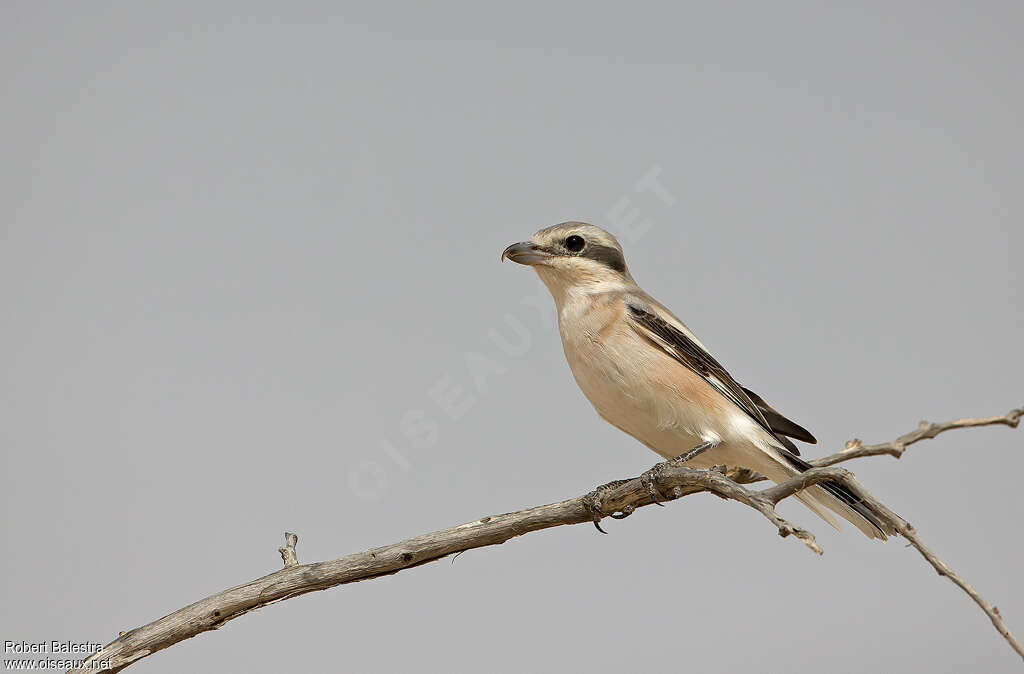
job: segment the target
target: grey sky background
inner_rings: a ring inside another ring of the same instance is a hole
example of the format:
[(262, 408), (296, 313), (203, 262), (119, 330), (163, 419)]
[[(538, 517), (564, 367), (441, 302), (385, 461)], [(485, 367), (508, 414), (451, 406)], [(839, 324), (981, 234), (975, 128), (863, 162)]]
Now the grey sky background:
[[(327, 559), (486, 515), (565, 498), (650, 467), (657, 456), (598, 419), (573, 382), (559, 345), (552, 302), (531, 270), (497, 262), (503, 247), (555, 222), (580, 218), (621, 234), (629, 217), (644, 231), (626, 242), (627, 260), (640, 285), (679, 314), (737, 377), (820, 438), (804, 455), (830, 454), (850, 438), (887, 441), (927, 420), (998, 414), (1023, 403), (1020, 347), (1024, 340), (1021, 269), (1024, 157), (1020, 3), (878, 3), (552, 4), (80, 3), (5, 2), (0, 13), (0, 76), (5, 94), (0, 191), (0, 433), (5, 514), (1, 640), (108, 640), (192, 601), (276, 569), (283, 531), (297, 531), (302, 562)], [(555, 529), (393, 576), (279, 603), (144, 660), (132, 672), (424, 671), (607, 672), (678, 667), (701, 672), (1010, 672), (1021, 664), (973, 604), (898, 540), (883, 545), (831, 530), (796, 503), (782, 511), (817, 534), (826, 554), (819, 559), (739, 505), (704, 495), (608, 524), (609, 537), (586, 526)], [(903, 460), (871, 459), (852, 466), (866, 485), (903, 515), (1024, 634), (1019, 478), (1024, 470), (1024, 434), (1000, 427), (958, 432), (913, 448)], [(439, 382), (474, 398), (465, 415), (454, 421), (430, 397)], [(525, 353), (503, 353), (488, 331), (513, 337), (508, 316), (530, 336)], [(479, 385), (466, 362), (475, 352), (503, 369)], [(653, 170), (671, 198), (635, 188)]]

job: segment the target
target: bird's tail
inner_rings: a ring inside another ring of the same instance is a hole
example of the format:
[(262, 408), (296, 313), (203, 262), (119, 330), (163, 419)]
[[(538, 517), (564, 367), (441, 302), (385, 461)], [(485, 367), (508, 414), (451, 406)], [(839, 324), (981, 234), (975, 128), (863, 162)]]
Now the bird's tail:
[[(869, 538), (877, 538), (884, 541), (888, 535), (895, 535), (896, 531), (885, 519), (874, 512), (850, 490), (839, 482), (824, 482), (801, 491), (793, 495), (825, 521), (837, 529), (841, 529), (832, 514), (836, 514), (851, 523)], [(812, 467), (808, 462), (783, 450), (780, 453), (780, 460), (776, 462), (764, 473), (775, 482), (781, 482)]]

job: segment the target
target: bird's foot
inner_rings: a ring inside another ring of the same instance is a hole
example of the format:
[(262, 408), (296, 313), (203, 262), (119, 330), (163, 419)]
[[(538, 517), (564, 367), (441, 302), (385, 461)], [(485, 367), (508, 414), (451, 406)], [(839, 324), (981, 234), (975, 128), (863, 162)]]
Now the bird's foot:
[[(606, 492), (630, 481), (628, 480), (615, 480), (608, 483), (598, 486), (584, 498), (584, 504), (592, 518), (595, 528), (602, 533), (607, 533), (600, 525), (600, 521), (605, 515), (603, 504), (603, 497)], [(627, 505), (621, 511), (608, 514), (607, 516), (617, 519), (624, 519), (633, 513), (634, 509), (633, 505)]]
[(657, 483), (660, 479), (663, 471), (670, 466), (676, 466), (684, 464), (700, 454), (715, 446), (717, 443), (709, 441), (701, 444), (681, 455), (669, 460), (657, 464), (647, 471), (642, 474), (640, 478), (642, 484), (646, 489), (653, 503), (660, 506), (665, 505), (661, 502), (664, 497), (660, 494), (657, 487)]
[(640, 476), (641, 485), (646, 489), (653, 503), (663, 507), (665, 505), (661, 502), (662, 496), (658, 491), (656, 483), (661, 477), (663, 470), (668, 466), (669, 462), (662, 462), (655, 465)]

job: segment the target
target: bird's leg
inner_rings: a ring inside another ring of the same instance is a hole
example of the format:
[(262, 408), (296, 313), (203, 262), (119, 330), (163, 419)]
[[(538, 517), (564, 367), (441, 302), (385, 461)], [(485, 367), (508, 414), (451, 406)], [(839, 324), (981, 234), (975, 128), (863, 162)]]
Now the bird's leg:
[(658, 492), (656, 485), (657, 481), (660, 477), (662, 470), (669, 465), (676, 465), (685, 463), (702, 453), (716, 446), (719, 443), (712, 441), (706, 441), (677, 457), (673, 459), (659, 463), (641, 475), (641, 483), (647, 490), (654, 504), (664, 506), (661, 502), (661, 496)]
[(718, 443), (711, 441), (706, 441), (683, 454), (669, 461), (672, 464), (677, 464), (686, 463), (700, 454), (717, 445)]

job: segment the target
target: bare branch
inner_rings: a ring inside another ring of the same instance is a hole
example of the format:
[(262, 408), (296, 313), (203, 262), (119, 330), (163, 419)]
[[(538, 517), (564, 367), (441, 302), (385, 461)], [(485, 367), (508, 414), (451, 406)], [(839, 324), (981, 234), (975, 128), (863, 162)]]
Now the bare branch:
[(763, 514), (784, 538), (792, 535), (818, 554), (822, 552), (811, 533), (794, 526), (777, 514), (775, 504), (804, 488), (826, 481), (842, 482), (905, 537), (940, 574), (949, 578), (980, 606), (1004, 638), (1024, 659), (1024, 648), (1008, 629), (998, 611), (926, 547), (913, 528), (865, 490), (846, 469), (825, 466), (850, 459), (887, 453), (899, 456), (908, 445), (951, 429), (997, 424), (1016, 427), (1024, 410), (1015, 410), (1006, 415), (984, 419), (966, 419), (940, 424), (924, 424), (916, 431), (887, 444), (868, 447), (859, 446), (815, 462), (819, 466), (778, 485), (757, 492), (740, 485), (762, 477), (749, 471), (695, 470), (665, 461), (641, 476), (604, 485), (580, 497), (510, 513), (488, 517), (330, 561), (299, 565), (295, 554), (296, 534), (286, 533), (286, 547), (279, 548), (285, 568), (196, 602), (149, 624), (124, 633), (87, 660), (83, 668), (69, 670), (69, 674), (85, 674), (92, 671), (88, 662), (107, 661), (114, 673), (151, 654), (206, 631), (217, 629), (227, 622), (269, 604), (330, 587), (388, 575), (470, 549), (500, 544), (522, 534), (558, 526), (600, 521), (603, 517), (626, 518), (638, 508), (654, 503), (654, 491), (664, 495), (659, 500), (673, 500), (704, 491), (745, 504)]
[[(1009, 631), (998, 609), (986, 600), (962, 577), (956, 573), (925, 544), (913, 526), (895, 514), (863, 488), (850, 472), (841, 468), (824, 467), (811, 469), (797, 477), (762, 492), (763, 497), (775, 503), (807, 486), (825, 481), (841, 482), (876, 513), (882, 515), (895, 529), (900, 535), (907, 539), (940, 575), (946, 577), (965, 592), (986, 614), (996, 629), (1014, 650), (1024, 659), (1024, 645)], [(962, 427), (966, 426), (947, 426), (947, 428)], [(1014, 428), (1016, 424), (1006, 424)], [(971, 425), (987, 425), (978, 423)]]
[[(755, 509), (777, 527), (780, 536), (785, 537), (792, 535), (803, 543), (814, 552), (821, 556), (823, 551), (811, 533), (795, 526), (779, 516), (774, 507), (777, 502), (765, 497), (764, 492), (750, 491), (728, 477), (724, 469), (705, 471), (698, 471), (680, 467), (677, 469), (691, 472), (695, 481), (702, 485), (704, 489), (724, 498), (734, 500)], [(683, 495), (680, 487), (673, 487), (680, 490), (678, 495)], [(672, 491), (673, 497), (677, 497), (676, 491)], [(669, 466), (672, 464), (665, 463), (660, 466)]]
[(954, 572), (948, 565), (938, 558), (935, 554), (920, 538), (914, 528), (907, 523), (904, 527), (897, 527), (898, 532), (907, 539), (933, 567), (940, 575), (946, 577), (965, 592), (984, 612), (989, 618), (995, 628), (1018, 654), (1024, 659), (1024, 647), (1021, 643), (1010, 631), (1003, 619), (998, 608), (987, 601), (963, 578)]
[(1015, 429), (1024, 415), (1024, 407), (1009, 411), (1006, 415), (983, 418), (965, 418), (943, 423), (932, 423), (922, 420), (917, 429), (898, 438), (891, 442), (874, 445), (863, 445), (859, 439), (850, 440), (842, 451), (811, 462), (814, 466), (828, 466), (856, 458), (885, 455), (901, 458), (907, 447), (925, 439), (932, 439), (944, 432), (955, 429), (994, 425), (1005, 425)]
[[(947, 422), (936, 423), (921, 421), (917, 429), (890, 442), (873, 445), (864, 445), (858, 438), (848, 441), (844, 449), (837, 453), (809, 461), (814, 467), (825, 467), (860, 458), (885, 455), (901, 458), (907, 447), (924, 439), (931, 439), (948, 430), (996, 425), (1003, 425), (1013, 428), (1017, 427), (1024, 413), (1024, 406), (999, 416), (980, 418), (965, 418)], [(765, 476), (748, 469), (739, 468), (729, 470), (728, 475), (733, 481), (744, 484), (767, 480)]]

